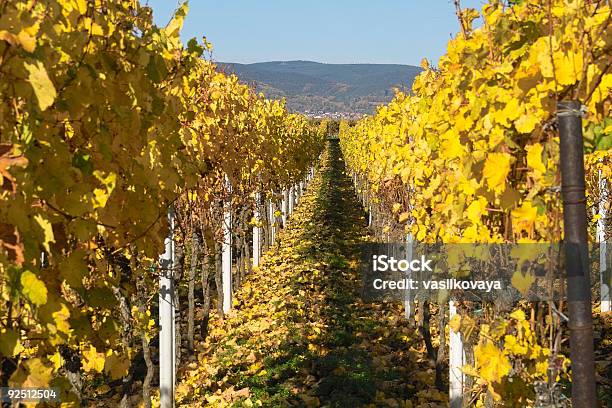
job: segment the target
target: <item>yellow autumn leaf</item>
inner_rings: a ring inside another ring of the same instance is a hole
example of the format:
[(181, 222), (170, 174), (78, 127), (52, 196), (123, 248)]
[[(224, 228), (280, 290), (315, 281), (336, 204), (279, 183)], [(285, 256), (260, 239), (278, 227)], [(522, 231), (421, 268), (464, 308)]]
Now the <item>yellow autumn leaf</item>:
[(526, 296), (535, 280), (535, 278), (529, 273), (524, 274), (520, 271), (515, 271), (511, 279), (511, 283), (513, 287), (517, 289), (523, 296)]
[(92, 174), (103, 184), (104, 188), (98, 188), (94, 189), (94, 196), (92, 202), (94, 208), (104, 208), (116, 185), (116, 174), (112, 172), (106, 175), (101, 172), (96, 170)]
[(422, 58), (420, 64), (421, 68), (425, 70), (429, 70), (430, 67), (429, 62), (426, 58)]
[(53, 230), (52, 225), (49, 220), (45, 219), (40, 214), (34, 215), (34, 219), (42, 230), (43, 234), (43, 240), (42, 244), (47, 252), (50, 252), (50, 248), (49, 244), (55, 242)]
[(518, 100), (516, 98), (512, 98), (506, 105), (503, 110), (504, 115), (509, 121), (513, 121), (519, 117), (522, 112), (522, 109), (520, 105)]
[(502, 128), (498, 127), (494, 127), (489, 133), (488, 138), (488, 144), (489, 148), (493, 148), (503, 141), (504, 139), (504, 132)]
[(109, 351), (105, 360), (104, 365), (104, 371), (110, 375), (112, 379), (118, 379), (123, 377), (127, 374), (130, 364), (129, 358), (120, 355), (114, 352)]
[(35, 51), (36, 45), (36, 38), (28, 33), (28, 32), (22, 30), (17, 36), (17, 38), (20, 44), (24, 50), (31, 53)]
[(466, 214), (469, 220), (476, 224), (480, 223), (481, 221), (482, 214), (485, 212), (487, 203), (485, 199), (481, 197), (477, 200), (472, 201), (466, 210)]
[(486, 160), (483, 171), (483, 175), (489, 188), (499, 194), (505, 190), (507, 177), (510, 171), (510, 165), (512, 157), (507, 153), (490, 153)]
[(39, 60), (34, 63), (24, 63), (24, 67), (28, 73), (28, 81), (32, 87), (41, 111), (45, 110), (52, 105), (57, 95), (55, 88), (49, 77), (47, 72), (44, 66)]
[(556, 79), (560, 85), (571, 85), (578, 81), (583, 69), (583, 57), (581, 49), (576, 49), (571, 51), (561, 51), (555, 52), (554, 58), (555, 60), (555, 73)]
[(513, 231), (515, 234), (519, 234), (522, 232), (526, 232), (530, 235), (533, 230), (537, 216), (537, 208), (532, 205), (531, 201), (525, 201), (519, 208), (512, 210), (511, 214)]
[(0, 30), (0, 40), (3, 40), (14, 46), (20, 46), (26, 51), (31, 53), (35, 50), (36, 46), (36, 38), (32, 34), (25, 30), (20, 31), (17, 35), (5, 30)]
[(441, 138), (441, 145), (440, 154), (442, 158), (452, 159), (460, 157), (466, 152), (460, 142), (458, 135), (452, 132), (446, 132)]
[(518, 309), (516, 310), (510, 314), (510, 317), (519, 321), (520, 322), (524, 321), (526, 320), (526, 316), (524, 311), (520, 309)]
[(514, 122), (515, 127), (518, 132), (528, 134), (534, 130), (536, 125), (540, 122), (539, 118), (532, 113), (526, 112), (517, 119)]
[(468, 365), (465, 365), (459, 369), (465, 374), (474, 377), (478, 377), (480, 376), (478, 371), (475, 367)]
[(70, 312), (68, 308), (64, 303), (59, 303), (59, 310), (57, 310), (52, 313), (52, 317), (55, 323), (57, 330), (66, 334), (70, 334), (71, 328), (69, 322), (70, 316)]
[(48, 386), (51, 380), (53, 370), (53, 366), (48, 366), (43, 363), (40, 358), (34, 358), (27, 360), (24, 364), (27, 370), (27, 376), (25, 380), (20, 386), (27, 387), (39, 387), (43, 388)]
[(60, 369), (63, 365), (64, 363), (63, 359), (64, 360), (59, 351), (58, 351), (51, 355), (50, 354), (49, 359), (53, 364), (53, 368), (56, 370)]
[(26, 271), (21, 274), (20, 281), (22, 288), (22, 292), (24, 296), (28, 299), (34, 304), (38, 306), (44, 305), (47, 301), (47, 289), (44, 283), (33, 273), (29, 271)]
[(77, 11), (82, 15), (86, 14), (87, 10), (87, 1), (85, 0), (75, 0), (74, 3), (73, 3), (76, 8)]
[(524, 355), (528, 352), (528, 347), (524, 345), (519, 343), (518, 339), (513, 335), (505, 335), (504, 340), (504, 350), (512, 354), (517, 355)]
[(106, 359), (104, 354), (97, 352), (96, 347), (92, 345), (90, 346), (82, 352), (83, 358), (83, 369), (87, 372), (91, 371), (102, 372), (105, 366), (105, 361)]
[(535, 174), (542, 174), (546, 172), (546, 168), (542, 160), (543, 146), (539, 143), (534, 144), (525, 147), (527, 154), (527, 165), (537, 173)]
[(508, 358), (504, 355), (502, 350), (498, 349), (491, 341), (485, 340), (485, 342), (477, 345), (474, 350), (474, 354), (478, 370), (479, 376), (489, 384), (501, 382), (502, 378), (508, 375), (512, 367)]

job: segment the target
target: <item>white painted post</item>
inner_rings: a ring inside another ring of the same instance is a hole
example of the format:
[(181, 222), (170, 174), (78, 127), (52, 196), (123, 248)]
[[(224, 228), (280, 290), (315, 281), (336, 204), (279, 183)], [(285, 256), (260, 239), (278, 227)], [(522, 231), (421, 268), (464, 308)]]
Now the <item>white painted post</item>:
[[(412, 302), (410, 298), (410, 286), (404, 290), (404, 314), (406, 319), (410, 319), (412, 312)], [(406, 260), (410, 263), (413, 257), (413, 239), (412, 234), (406, 234)], [(407, 279), (412, 279), (412, 272), (410, 268), (407, 269), (406, 276)]]
[(232, 223), (231, 202), (224, 202), (223, 226), (222, 224), (223, 232), (222, 257), (222, 279), (223, 301), (223, 312), (226, 313), (230, 311), (232, 307), (232, 233), (231, 229)]
[(165, 240), (165, 252), (160, 258), (159, 299), (159, 355), (160, 403), (160, 408), (174, 408), (175, 383), (175, 316), (173, 271), (175, 263), (175, 252), (173, 236), (174, 234), (174, 213), (171, 207), (168, 214), (169, 232)]
[(603, 313), (612, 311), (612, 303), (610, 293), (610, 288), (609, 283), (606, 279), (607, 259), (607, 252), (606, 231), (605, 231), (607, 216), (607, 200), (609, 199), (606, 179), (602, 175), (601, 169), (599, 171), (599, 192), (600, 196), (599, 209), (599, 213), (600, 217), (597, 223), (597, 239), (599, 240), (600, 252), (600, 261), (601, 303), (601, 312)]
[(282, 223), (283, 228), (286, 228), (289, 214), (289, 189), (288, 189), (283, 190), (282, 209), (281, 207), (282, 215)]
[[(258, 225), (253, 225), (253, 266), (259, 266), (260, 262), (261, 252), (261, 242), (262, 228)], [(255, 197), (254, 218), (256, 223), (259, 224), (261, 221), (261, 214), (260, 210), (262, 194), (258, 192)]]
[[(452, 330), (450, 330), (449, 349), (449, 392), (450, 408), (461, 408), (463, 405), (463, 387), (465, 379), (465, 376), (461, 369), (465, 364), (466, 359), (461, 333), (456, 333)], [(454, 300), (449, 302), (449, 322), (457, 312)]]
[(289, 190), (288, 212), (288, 215), (291, 215), (293, 212), (295, 204), (295, 190), (293, 185), (292, 185)]
[(270, 226), (271, 244), (274, 244), (276, 236), (276, 228), (275, 224), (276, 220), (275, 214), (275, 208), (272, 198), (269, 202), (269, 210)]

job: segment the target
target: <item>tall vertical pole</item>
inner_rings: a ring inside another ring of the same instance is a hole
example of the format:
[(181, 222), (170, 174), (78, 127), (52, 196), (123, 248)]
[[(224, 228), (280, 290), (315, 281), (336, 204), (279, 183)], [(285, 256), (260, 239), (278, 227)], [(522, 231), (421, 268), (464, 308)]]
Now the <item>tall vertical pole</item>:
[(597, 224), (597, 237), (599, 242), (600, 258), (600, 267), (601, 305), (601, 312), (606, 313), (612, 311), (612, 304), (610, 294), (610, 284), (607, 272), (607, 253), (606, 230), (606, 223), (608, 214), (607, 205), (609, 198), (608, 186), (607, 181), (602, 175), (601, 169), (599, 171), (599, 195), (600, 199), (599, 206), (599, 217)]
[[(404, 291), (404, 315), (406, 319), (410, 319), (412, 312), (411, 290), (409, 286)], [(413, 258), (413, 239), (412, 234), (406, 234), (406, 260), (410, 263)], [(411, 280), (412, 276), (412, 272), (409, 268), (406, 273), (406, 278)]]
[(261, 213), (260, 209), (262, 197), (262, 193), (258, 192), (255, 197), (254, 218), (256, 223), (253, 227), (253, 266), (259, 266), (260, 262), (261, 250), (261, 237), (262, 233), (260, 225), (260, 221)]
[(576, 101), (559, 101), (557, 107), (557, 115), (560, 133), (560, 157), (564, 221), (564, 243), (566, 260), (569, 326), (570, 330), (570, 353), (572, 373), (572, 407), (577, 408), (591, 408), (597, 406), (595, 378), (593, 333), (589, 271), (587, 225), (582, 129), (580, 108), (581, 104)]
[(160, 258), (159, 299), (159, 355), (160, 403), (161, 408), (174, 408), (175, 381), (175, 330), (174, 315), (175, 311), (174, 298), (174, 292), (175, 290), (173, 278), (174, 260), (174, 213), (171, 207), (168, 216), (169, 232), (164, 242), (165, 246), (165, 252)]
[(275, 207), (273, 199), (272, 198), (269, 202), (269, 206), (270, 228), (270, 243), (271, 245), (275, 243), (276, 233), (276, 222)]
[(223, 207), (224, 207), (222, 231), (223, 231), (222, 258), (222, 279), (223, 301), (223, 312), (226, 313), (230, 311), (232, 306), (232, 230), (231, 232), (232, 225), (231, 202), (230, 200), (225, 200)]
[(285, 189), (284, 191), (283, 189), (283, 195), (281, 211), (282, 213), (282, 224), (283, 228), (285, 228), (287, 224), (287, 220), (289, 215), (289, 189)]
[[(449, 399), (451, 408), (461, 408), (463, 405), (463, 388), (465, 380), (465, 375), (461, 369), (466, 363), (466, 359), (464, 347), (460, 332), (455, 332), (450, 329), (449, 336)], [(449, 301), (449, 320), (453, 318), (457, 313), (456, 306), (454, 301)]]

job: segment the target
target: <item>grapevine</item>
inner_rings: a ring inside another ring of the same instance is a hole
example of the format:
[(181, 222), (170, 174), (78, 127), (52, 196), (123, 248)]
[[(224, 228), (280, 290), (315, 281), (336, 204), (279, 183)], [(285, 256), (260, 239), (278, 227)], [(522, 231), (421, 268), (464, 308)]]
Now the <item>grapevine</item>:
[(181, 6), (164, 29), (152, 24), (152, 10), (134, 1), (53, 0), (37, 2), (0, 2), (0, 117), (2, 190), (0, 200), (0, 264), (2, 336), (0, 353), (10, 367), (8, 385), (60, 388), (62, 402), (77, 401), (82, 395), (80, 374), (104, 373), (112, 380), (131, 379), (130, 362), (138, 351), (147, 347), (156, 330), (152, 314), (157, 258), (163, 251), (168, 209), (173, 206), (183, 221), (182, 232), (197, 224), (212, 246), (219, 239), (215, 214), (221, 202), (231, 202), (235, 213), (253, 210), (255, 192), (271, 195), (300, 181), (322, 148), (322, 129), (301, 116), (288, 113), (282, 102), (266, 100), (232, 75), (222, 74), (204, 55), (210, 44), (191, 40), (184, 46), (178, 38), (188, 5)]
[[(463, 32), (449, 41), (447, 51), (435, 68), (426, 59), (409, 95), (398, 91), (393, 101), (353, 126), (343, 122), (340, 132), (340, 142), (349, 168), (354, 175), (364, 201), (379, 217), (378, 232), (386, 236), (408, 232), (421, 242), (467, 243), (476, 242), (503, 243), (558, 242), (562, 235), (559, 159), (559, 137), (555, 119), (557, 101), (569, 98), (582, 101), (584, 108), (583, 124), (588, 139), (587, 178), (596, 180), (599, 168), (609, 176), (609, 142), (612, 137), (610, 121), (612, 75), (609, 60), (610, 37), (604, 34), (610, 25), (611, 9), (606, 1), (542, 1), (526, 0), (507, 6), (500, 1), (488, 1), (480, 14), (472, 8), (458, 11)], [(506, 338), (489, 335), (488, 324), (482, 326), (475, 350), (476, 366), (466, 370), (498, 401), (512, 401), (513, 406), (523, 406), (527, 402), (513, 390), (519, 377), (531, 384), (546, 374), (554, 359), (557, 372), (566, 372), (562, 355), (546, 358), (559, 350), (553, 341), (528, 337), (534, 344), (522, 349), (510, 341), (514, 335), (509, 332)], [(592, 206), (597, 203), (596, 181), (592, 181), (588, 193)], [(516, 327), (524, 325), (524, 312), (518, 308), (512, 316), (518, 316)], [(523, 374), (518, 367), (528, 367), (531, 359), (540, 362)], [(482, 26), (473, 30), (473, 20), (482, 15)], [(560, 330), (561, 326), (551, 320), (545, 325)], [(533, 312), (542, 313), (541, 307), (526, 305)], [(507, 333), (496, 322), (498, 335)], [(484, 402), (485, 392), (476, 398)]]

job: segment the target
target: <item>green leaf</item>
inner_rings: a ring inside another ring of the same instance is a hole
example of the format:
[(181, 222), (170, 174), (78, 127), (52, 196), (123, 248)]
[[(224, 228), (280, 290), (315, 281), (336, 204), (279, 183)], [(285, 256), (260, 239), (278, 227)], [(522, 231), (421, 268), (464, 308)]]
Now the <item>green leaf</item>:
[(148, 64), (146, 68), (146, 71), (150, 79), (155, 83), (159, 83), (163, 81), (166, 77), (168, 73), (165, 63), (162, 57), (158, 55), (153, 55)]
[(72, 159), (72, 165), (77, 168), (79, 168), (84, 175), (91, 175), (93, 172), (93, 165), (90, 154), (87, 154), (83, 152), (76, 152)]
[(57, 95), (55, 88), (49, 77), (45, 68), (39, 60), (35, 64), (25, 63), (24, 65), (28, 73), (28, 79), (33, 89), (42, 112), (52, 105)]
[(0, 352), (2, 355), (11, 357), (17, 355), (24, 349), (20, 342), (18, 333), (15, 330), (9, 329), (0, 333)]
[(59, 267), (61, 276), (74, 288), (82, 287), (83, 285), (82, 279), (87, 272), (87, 265), (85, 259), (85, 252), (82, 250), (76, 250), (61, 262)]
[(109, 288), (104, 287), (100, 288), (96, 287), (88, 290), (86, 294), (87, 302), (89, 306), (94, 307), (106, 308), (110, 308), (114, 307), (116, 303), (116, 299), (113, 293)]

